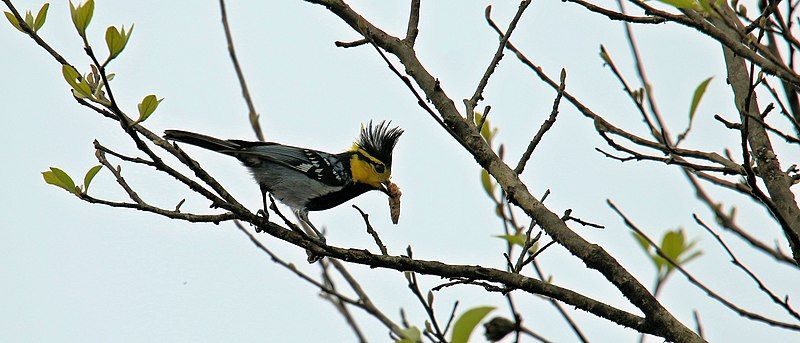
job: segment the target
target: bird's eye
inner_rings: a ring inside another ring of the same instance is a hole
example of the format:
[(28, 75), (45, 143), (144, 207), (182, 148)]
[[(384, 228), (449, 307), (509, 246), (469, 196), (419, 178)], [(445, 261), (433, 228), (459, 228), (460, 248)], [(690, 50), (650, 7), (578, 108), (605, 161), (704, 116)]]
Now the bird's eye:
[(384, 173), (385, 169), (385, 167), (384, 166), (380, 164), (376, 164), (374, 167), (375, 171), (380, 174), (380, 173)]

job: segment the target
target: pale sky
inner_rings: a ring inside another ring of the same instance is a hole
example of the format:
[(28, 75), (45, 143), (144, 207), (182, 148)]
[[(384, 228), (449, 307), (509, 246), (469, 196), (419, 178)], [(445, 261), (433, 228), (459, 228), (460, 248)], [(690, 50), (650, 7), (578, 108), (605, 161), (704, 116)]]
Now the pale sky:
[[(317, 289), (272, 262), (229, 222), (218, 226), (174, 221), (151, 214), (88, 204), (42, 181), (40, 172), (57, 165), (79, 180), (95, 162), (92, 140), (133, 155), (136, 150), (116, 124), (81, 107), (71, 98), (57, 62), (3, 19), (0, 30), (4, 130), (0, 176), (2, 227), (0, 231), (0, 341), (45, 342), (185, 342), (350, 342), (356, 339), (334, 307), (317, 296)], [(400, 225), (390, 223), (385, 196), (374, 191), (336, 208), (309, 216), (318, 227), (328, 227), (328, 244), (376, 250), (352, 204), (365, 209), (392, 254), (401, 254), (409, 244), (418, 258), (504, 268), (501, 224), (479, 184), (479, 165), (428, 116), (371, 47), (337, 49), (332, 42), (360, 37), (323, 7), (298, 1), (230, 1), (228, 11), (237, 50), (268, 140), (333, 152), (348, 149), (364, 121), (389, 119), (406, 130), (394, 153), (393, 181), (404, 191)], [(788, 320), (728, 259), (711, 237), (693, 223), (692, 212), (714, 223), (677, 168), (644, 162), (621, 163), (604, 158), (593, 149), (606, 146), (587, 119), (563, 101), (559, 118), (527, 166), (524, 179), (534, 194), (553, 191), (546, 203), (557, 214), (571, 207), (574, 216), (606, 225), (605, 231), (571, 225), (581, 236), (604, 247), (647, 287), (653, 283), (654, 268), (605, 201), (609, 197), (652, 236), (660, 238), (665, 230), (683, 227), (705, 253), (687, 269), (730, 300), (772, 318)], [(118, 103), (131, 114), (142, 97), (154, 93), (166, 99), (145, 125), (156, 133), (168, 129), (192, 130), (225, 138), (254, 139), (225, 44), (217, 1), (98, 1), (88, 36), (100, 56), (107, 54), (103, 38), (107, 25), (136, 25), (127, 49), (108, 68), (117, 75), (112, 83)], [(533, 1), (511, 40), (556, 79), (560, 68), (567, 68), (567, 89), (611, 122), (644, 135), (639, 116), (597, 54), (602, 43), (632, 82), (634, 76), (622, 25), (558, 0)], [(718, 44), (674, 23), (635, 28), (659, 104), (674, 133), (685, 127), (692, 90), (705, 78), (715, 76), (697, 113), (694, 132), (686, 146), (720, 152), (727, 146), (736, 150), (738, 137), (712, 120), (715, 113), (735, 119)], [(417, 50), (421, 60), (455, 102), (470, 96), (497, 47), (497, 36), (482, 18), (486, 4), (493, 4), (493, 18), (504, 28), (518, 7), (515, 1), (423, 1)], [(505, 143), (507, 161), (514, 163), (551, 109), (554, 92), (508, 53), (487, 87), (483, 104), (491, 104), (491, 122), (500, 128), (496, 143)], [(788, 341), (797, 334), (746, 320), (708, 298), (679, 275), (674, 275), (661, 294), (662, 303), (687, 326), (694, 327), (691, 310), (698, 309), (709, 341)], [(585, 270), (582, 262), (555, 245), (538, 259), (554, 283), (639, 314), (598, 272)], [(426, 317), (401, 273), (352, 265), (351, 270), (379, 308), (398, 323), (401, 306), (413, 324), (423, 328)], [(190, 194), (168, 177), (137, 166), (123, 165), (123, 173), (146, 201), (169, 208), (185, 197), (184, 210), (209, 211), (205, 200)], [(254, 211), (261, 205), (258, 188), (235, 159), (197, 149), (186, 149), (235, 196)], [(89, 64), (70, 19), (67, 2), (53, 2), (41, 36), (83, 71)], [(531, 294), (514, 293), (527, 327), (556, 342), (575, 341), (564, 321), (547, 302)], [(726, 234), (725, 239), (777, 294), (798, 298), (798, 270), (780, 266)], [(499, 307), (491, 315), (510, 316), (504, 297), (473, 286), (460, 286), (436, 293), (437, 312), (444, 323), (454, 300), (461, 300), (460, 311), (485, 304)], [(762, 209), (746, 205), (746, 198), (708, 187), (726, 205), (740, 204), (738, 222), (769, 245), (776, 239), (788, 250), (777, 227)], [(405, 34), (408, 1), (360, 1), (350, 4), (376, 25), (395, 35)], [(634, 341), (638, 333), (566, 306), (591, 342)], [(261, 233), (261, 242), (315, 277), (320, 267), (307, 264), (302, 250)], [(123, 201), (124, 195), (106, 169), (98, 174), (89, 192), (96, 197)], [(388, 331), (376, 320), (355, 309), (351, 310), (371, 342), (388, 341)], [(800, 154), (775, 141), (785, 167), (798, 160)], [(13, 1), (18, 9), (39, 9), (39, 1)], [(420, 277), (426, 289), (444, 282), (439, 277)], [(482, 327), (473, 334), (473, 342), (483, 342)]]

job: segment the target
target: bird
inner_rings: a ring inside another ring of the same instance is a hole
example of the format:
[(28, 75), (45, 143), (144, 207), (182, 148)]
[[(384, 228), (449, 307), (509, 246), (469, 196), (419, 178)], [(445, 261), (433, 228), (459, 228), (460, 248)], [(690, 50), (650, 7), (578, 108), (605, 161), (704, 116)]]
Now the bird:
[(372, 190), (377, 190), (391, 196), (388, 188), (391, 183), (392, 154), (399, 138), (405, 131), (399, 127), (390, 127), (391, 122), (383, 121), (374, 126), (371, 120), (367, 126), (362, 125), (359, 137), (348, 150), (337, 154), (272, 142), (251, 141), (232, 139), (221, 139), (193, 132), (178, 130), (165, 130), (164, 139), (189, 144), (237, 158), (250, 172), (259, 186), (261, 191), (264, 216), (268, 217), (267, 206), (267, 193), (290, 208), (302, 221), (309, 225), (321, 241), (325, 243), (325, 238), (314, 226), (308, 218), (309, 211), (320, 211), (330, 209)]

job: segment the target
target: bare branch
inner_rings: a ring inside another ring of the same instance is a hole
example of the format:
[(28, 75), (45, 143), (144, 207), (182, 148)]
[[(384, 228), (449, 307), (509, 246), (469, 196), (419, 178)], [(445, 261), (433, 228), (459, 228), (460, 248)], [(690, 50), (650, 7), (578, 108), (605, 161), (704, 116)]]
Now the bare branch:
[(411, 5), (406, 36), (403, 40), (409, 44), (409, 45), (414, 46), (417, 36), (419, 32), (418, 25), (419, 27), (420, 10), (421, 0), (411, 0)]
[(746, 266), (740, 261), (736, 257), (731, 250), (718, 234), (716, 233), (695, 214), (693, 214), (693, 217), (697, 223), (713, 236), (724, 249), (731, 258), (733, 264), (741, 269), (756, 283), (761, 291), (768, 295), (771, 300), (786, 310), (790, 315), (799, 320), (800, 320), (800, 315), (789, 305), (788, 301), (780, 298), (776, 295)]
[(709, 208), (714, 214), (719, 224), (724, 228), (733, 233), (749, 244), (753, 248), (766, 254), (778, 261), (796, 268), (800, 267), (792, 258), (781, 253), (753, 237), (735, 223), (732, 215), (727, 214), (722, 211), (722, 204), (715, 203), (700, 184), (695, 175), (688, 173), (685, 175), (695, 190), (697, 198)]
[(128, 208), (156, 214), (173, 219), (178, 219), (193, 222), (201, 222), (218, 224), (221, 222), (235, 219), (236, 215), (232, 213), (228, 212), (220, 214), (209, 215), (205, 215), (186, 213), (158, 208), (144, 203), (142, 204), (109, 201), (96, 198), (84, 193), (79, 196), (80, 199), (94, 204), (99, 204), (112, 207), (123, 208)]
[[(519, 7), (515, 15), (511, 21), (507, 29), (505, 34), (501, 36), (499, 45), (488, 66), (478, 84), (471, 98), (463, 100), (466, 106), (466, 115), (470, 123), (474, 123), (474, 109), (477, 105), (479, 101), (483, 99), (482, 94), (490, 78), (503, 56), (503, 51), (515, 28), (525, 10), (530, 4), (532, 0), (524, 0), (520, 2)], [(486, 7), (485, 13), (486, 17), (490, 17), (491, 5)]]

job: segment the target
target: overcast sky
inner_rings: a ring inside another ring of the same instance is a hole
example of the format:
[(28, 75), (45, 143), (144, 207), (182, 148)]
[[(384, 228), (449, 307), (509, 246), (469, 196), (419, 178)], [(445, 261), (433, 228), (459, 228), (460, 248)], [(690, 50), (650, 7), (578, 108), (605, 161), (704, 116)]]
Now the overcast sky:
[[(0, 220), (0, 341), (350, 342), (356, 339), (334, 307), (317, 296), (317, 289), (273, 263), (229, 222), (218, 226), (174, 221), (141, 212), (90, 205), (42, 181), (40, 172), (57, 165), (78, 179), (95, 163), (92, 140), (133, 155), (135, 149), (116, 124), (80, 107), (71, 97), (57, 62), (3, 19), (0, 25), (0, 66), (4, 75), (0, 88), (3, 117)], [(391, 224), (384, 194), (371, 192), (332, 210), (310, 214), (313, 222), (328, 229), (330, 245), (375, 249), (351, 203), (365, 209), (392, 254), (402, 254), (410, 244), (418, 258), (503, 268), (504, 241), (491, 237), (503, 229), (480, 185), (478, 164), (433, 122), (371, 47), (337, 49), (332, 42), (360, 37), (323, 7), (296, 1), (231, 1), (227, 6), (236, 45), (267, 139), (336, 153), (349, 147), (364, 121), (389, 119), (406, 130), (395, 151), (393, 179), (404, 192), (400, 225)], [(650, 163), (620, 163), (603, 158), (593, 148), (605, 147), (590, 122), (564, 101), (559, 119), (528, 165), (523, 178), (535, 195), (551, 189), (547, 204), (556, 214), (570, 208), (577, 217), (606, 225), (605, 231), (572, 225), (585, 238), (604, 247), (645, 285), (652, 285), (655, 271), (623, 224), (604, 203), (610, 197), (651, 236), (660, 237), (665, 230), (683, 227), (705, 253), (687, 268), (727, 298), (772, 318), (787, 319), (727, 258), (711, 238), (693, 223), (692, 212), (713, 223), (708, 210), (700, 205), (678, 169)], [(154, 93), (166, 99), (146, 124), (152, 130), (185, 129), (227, 138), (253, 139), (239, 87), (227, 54), (217, 1), (98, 1), (88, 33), (97, 53), (106, 55), (103, 33), (108, 25), (136, 25), (127, 49), (109, 67), (117, 100), (129, 114), (144, 95)], [(533, 1), (511, 40), (555, 78), (562, 67), (568, 69), (567, 89), (608, 120), (645, 135), (639, 116), (597, 54), (602, 43), (632, 81), (634, 75), (621, 25), (559, 0)], [(714, 76), (686, 146), (721, 152), (723, 147), (737, 148), (737, 134), (720, 127), (712, 118), (715, 113), (735, 119), (719, 46), (690, 29), (668, 24), (635, 27), (660, 106), (674, 133), (685, 127), (691, 94), (701, 80)], [(417, 50), (420, 59), (456, 102), (470, 96), (496, 49), (498, 39), (482, 18), (486, 4), (494, 4), (493, 17), (505, 28), (517, 7), (517, 1), (423, 1)], [(500, 129), (496, 142), (505, 143), (507, 160), (513, 164), (550, 110), (554, 93), (511, 55), (506, 56), (487, 87), (484, 104), (492, 104), (492, 123)], [(788, 341), (797, 334), (741, 319), (675, 274), (662, 292), (662, 303), (687, 326), (693, 327), (692, 309), (698, 309), (709, 341)], [(607, 280), (556, 245), (538, 259), (555, 283), (639, 314)], [(426, 317), (400, 273), (350, 266), (378, 307), (399, 323), (399, 308), (404, 307), (412, 324), (422, 327)], [(166, 177), (140, 167), (123, 165), (123, 173), (146, 201), (169, 208), (186, 197), (185, 209), (209, 212), (208, 203)], [(259, 190), (236, 160), (199, 149), (186, 149), (234, 195), (254, 211), (260, 206)], [(41, 36), (83, 71), (89, 64), (69, 17), (68, 4), (53, 2)], [(554, 341), (574, 341), (574, 337), (551, 305), (534, 295), (516, 294), (526, 326)], [(454, 300), (461, 300), (461, 310), (486, 304), (499, 307), (492, 315), (510, 316), (503, 296), (464, 285), (437, 292), (437, 311), (444, 322)], [(375, 24), (393, 34), (404, 35), (408, 1), (362, 1), (352, 6)], [(638, 334), (567, 306), (591, 341), (633, 341)], [(787, 248), (777, 227), (762, 209), (740, 205), (738, 221), (770, 245), (776, 238)], [(798, 298), (798, 271), (780, 266), (763, 268), (762, 279), (778, 293)], [(304, 251), (262, 234), (260, 241), (314, 276), (319, 266), (306, 264)], [(106, 169), (98, 174), (89, 192), (96, 197), (123, 201), (124, 195)], [(387, 329), (355, 308), (356, 318), (371, 341), (388, 341)], [(726, 235), (728, 241), (753, 267), (775, 264)], [(727, 205), (746, 204), (746, 199), (716, 189), (711, 193)], [(799, 154), (776, 143), (785, 168), (798, 160)], [(14, 1), (18, 9), (39, 9), (38, 1)], [(443, 281), (436, 277), (422, 277), (423, 287), (433, 287)], [(472, 341), (484, 341), (477, 332)]]

